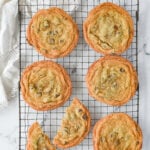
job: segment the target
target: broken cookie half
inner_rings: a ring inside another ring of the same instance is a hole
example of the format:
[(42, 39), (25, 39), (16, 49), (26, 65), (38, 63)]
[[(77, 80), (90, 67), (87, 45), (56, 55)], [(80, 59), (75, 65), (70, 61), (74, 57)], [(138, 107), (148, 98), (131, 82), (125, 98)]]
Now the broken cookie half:
[(53, 142), (57, 147), (62, 148), (68, 148), (79, 144), (87, 135), (90, 129), (91, 121), (90, 113), (86, 107), (76, 98), (74, 98), (72, 103), (66, 110), (66, 112), (62, 121), (61, 127), (60, 128), (57, 133), (57, 134), (54, 138)]
[(56, 149), (51, 143), (49, 138), (42, 130), (41, 125), (40, 127), (39, 123), (35, 122), (36, 123), (33, 123), (29, 129), (28, 134), (27, 145), (27, 149), (25, 150), (56, 150)]

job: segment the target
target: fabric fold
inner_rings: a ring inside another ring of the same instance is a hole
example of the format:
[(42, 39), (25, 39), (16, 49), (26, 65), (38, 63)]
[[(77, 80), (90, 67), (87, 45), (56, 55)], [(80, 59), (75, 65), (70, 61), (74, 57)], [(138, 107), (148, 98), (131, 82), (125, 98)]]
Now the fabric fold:
[(1, 0), (0, 3), (0, 92), (1, 96), (0, 101), (0, 109), (1, 109), (5, 108), (8, 104), (8, 100), (10, 100), (15, 97), (18, 90), (19, 69), (18, 65), (19, 55), (19, 50), (18, 46), (19, 42), (19, 32), (18, 13), (18, 0)]

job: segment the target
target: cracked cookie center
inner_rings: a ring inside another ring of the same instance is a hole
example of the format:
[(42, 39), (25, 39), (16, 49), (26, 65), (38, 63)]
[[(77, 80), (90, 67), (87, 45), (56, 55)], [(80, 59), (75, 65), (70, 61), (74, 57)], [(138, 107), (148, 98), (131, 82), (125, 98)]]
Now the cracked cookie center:
[(109, 120), (109, 122), (105, 122), (105, 126), (103, 126), (103, 131), (102, 129), (99, 133), (98, 141), (100, 142), (98, 150), (107, 149), (113, 149), (117, 150), (126, 149), (133, 149), (133, 147), (138, 149), (139, 145), (138, 145), (139, 143), (137, 135), (133, 134), (134, 131), (131, 129), (129, 127), (126, 123), (126, 122), (121, 121), (114, 119)]
[(95, 81), (95, 87), (94, 91), (97, 95), (101, 97), (101, 96), (107, 99), (108, 100), (115, 100), (120, 101), (122, 99), (122, 95), (123, 95), (127, 94), (125, 92), (128, 87), (129, 87), (130, 83), (130, 76), (128, 72), (127, 71), (128, 69), (124, 65), (120, 66), (111, 66), (103, 65), (105, 66), (101, 69), (97, 69), (96, 73), (95, 74), (95, 79), (93, 79), (93, 85)]
[(60, 141), (61, 143), (65, 145), (66, 144), (72, 140), (76, 140), (74, 139), (79, 138), (84, 134), (86, 128), (88, 119), (87, 115), (83, 109), (84, 108), (76, 108), (72, 106), (68, 108), (67, 107), (67, 111), (63, 120), (63, 123), (60, 129), (57, 134), (56, 139)]
[(59, 79), (55, 73), (53, 73), (53, 71), (42, 69), (41, 68), (39, 72), (38, 68), (37, 70), (34, 70), (34, 73), (32, 72), (29, 77), (29, 92), (32, 98), (33, 97), (35, 100), (39, 99), (37, 100), (43, 103), (46, 103), (55, 101), (61, 98), (62, 93), (61, 88), (61, 83)]
[[(51, 49), (52, 50), (61, 50), (63, 46), (68, 45), (70, 40), (72, 39), (71, 34), (73, 30), (73, 26), (72, 25), (67, 18), (64, 17), (59, 15), (54, 14), (50, 14), (46, 16), (41, 16), (36, 20), (38, 21), (34, 23), (33, 27), (35, 26), (38, 28), (34, 28), (36, 35), (39, 37), (41, 45), (45, 45), (40, 49), (46, 53), (49, 53)], [(45, 44), (46, 43), (46, 45)]]
[(114, 11), (109, 11), (108, 13), (99, 15), (94, 19), (97, 21), (93, 21), (93, 22), (89, 28), (89, 38), (96, 44), (100, 47), (105, 50), (108, 50), (112, 49), (115, 51), (117, 51), (119, 48), (121, 44), (122, 46), (128, 42), (129, 34), (129, 27), (127, 22), (118, 12)]

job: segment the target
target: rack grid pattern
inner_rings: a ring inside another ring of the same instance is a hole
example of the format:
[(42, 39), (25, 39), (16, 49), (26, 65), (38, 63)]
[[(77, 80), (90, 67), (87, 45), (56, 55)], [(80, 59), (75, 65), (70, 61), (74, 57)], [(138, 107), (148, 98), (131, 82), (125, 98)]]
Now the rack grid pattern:
[[(36, 61), (45, 60), (50, 60), (37, 53), (35, 49), (27, 43), (26, 38), (26, 29), (30, 19), (39, 9), (45, 9), (50, 7), (55, 6), (62, 8), (71, 15), (77, 24), (79, 29), (80, 34), (79, 41), (77, 46), (69, 56), (62, 58), (52, 60), (57, 62), (63, 66), (68, 72), (71, 78), (73, 87), (73, 91), (72, 95), (68, 101), (61, 107), (51, 111), (46, 111), (42, 112), (36, 111), (29, 107), (24, 101), (22, 97), (21, 92), (19, 93), (20, 127), (19, 150), (26, 150), (27, 132), (29, 127), (33, 122), (38, 121), (41, 125), (43, 129), (48, 135), (52, 140), (56, 133), (61, 123), (61, 120), (64, 114), (66, 107), (70, 105), (73, 97), (78, 97), (88, 108), (91, 113), (92, 119), (92, 126), (91, 131), (96, 121), (110, 113), (115, 112), (124, 112), (130, 115), (134, 120), (138, 122), (139, 112), (139, 89), (136, 93), (132, 100), (125, 105), (120, 107), (114, 107), (98, 102), (89, 96), (88, 93), (85, 82), (85, 76), (87, 72), (88, 67), (96, 60), (102, 56), (97, 53), (88, 46), (85, 42), (83, 35), (82, 25), (89, 11), (97, 5), (103, 2), (112, 2), (117, 4), (125, 8), (131, 15), (134, 21), (134, 29), (135, 27), (134, 39), (129, 49), (121, 55), (131, 61), (135, 68), (138, 70), (137, 50), (138, 48), (137, 38), (138, 28), (137, 29), (138, 21), (139, 1), (137, 0), (131, 1), (133, 0), (89, 0), (85, 1), (79, 0), (71, 0), (73, 1), (65, 0), (19, 0), (20, 24), (20, 78), (21, 76), (21, 72), (29, 65)], [(90, 132), (83, 142), (77, 146), (69, 149), (74, 150), (86, 150), (84, 149), (93, 150), (92, 141), (92, 132)]]

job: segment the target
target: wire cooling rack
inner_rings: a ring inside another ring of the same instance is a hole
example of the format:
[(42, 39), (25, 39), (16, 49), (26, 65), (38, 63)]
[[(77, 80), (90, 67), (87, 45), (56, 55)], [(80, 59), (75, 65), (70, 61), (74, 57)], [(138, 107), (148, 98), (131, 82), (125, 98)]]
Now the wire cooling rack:
[[(19, 104), (20, 110), (20, 127), (19, 150), (26, 150), (27, 132), (29, 127), (33, 122), (37, 121), (41, 124), (43, 129), (48, 135), (52, 140), (56, 133), (61, 123), (61, 120), (64, 114), (66, 107), (70, 105), (73, 97), (78, 97), (88, 108), (91, 113), (92, 119), (92, 128), (97, 120), (110, 113), (115, 112), (124, 112), (132, 116), (134, 120), (138, 122), (139, 110), (139, 93), (138, 89), (135, 95), (130, 102), (123, 106), (119, 107), (114, 107), (103, 104), (95, 100), (89, 96), (85, 83), (85, 77), (88, 68), (94, 61), (98, 59), (101, 55), (92, 50), (85, 42), (83, 36), (82, 26), (83, 22), (87, 16), (88, 12), (95, 6), (103, 2), (113, 2), (125, 8), (131, 15), (134, 21), (134, 29), (135, 27), (134, 39), (130, 48), (124, 53), (121, 55), (131, 61), (135, 68), (138, 69), (137, 50), (137, 36), (138, 30), (137, 25), (138, 21), (139, 1), (137, 0), (89, 0), (84, 1), (80, 0), (71, 0), (73, 1), (65, 0), (19, 0), (20, 24), (20, 74), (28, 65), (33, 63), (33, 62), (46, 59), (41, 55), (36, 52), (34, 48), (29, 45), (26, 40), (26, 29), (30, 19), (39, 9), (45, 8), (45, 9), (50, 7), (55, 6), (62, 8), (71, 15), (78, 25), (80, 33), (79, 41), (77, 46), (72, 53), (68, 56), (64, 58), (60, 58), (54, 61), (59, 63), (66, 68), (71, 78), (73, 86), (73, 93), (70, 99), (61, 107), (52, 111), (39, 112), (34, 110), (27, 105), (22, 98), (21, 91), (19, 96), (20, 98)], [(92, 150), (92, 132), (90, 132), (83, 142), (70, 150)]]

